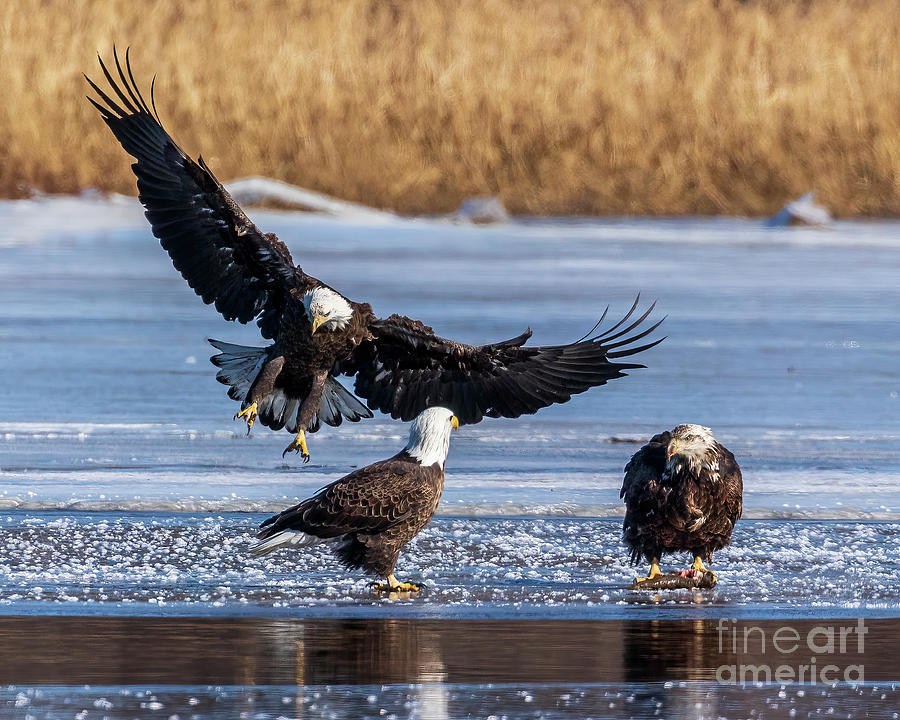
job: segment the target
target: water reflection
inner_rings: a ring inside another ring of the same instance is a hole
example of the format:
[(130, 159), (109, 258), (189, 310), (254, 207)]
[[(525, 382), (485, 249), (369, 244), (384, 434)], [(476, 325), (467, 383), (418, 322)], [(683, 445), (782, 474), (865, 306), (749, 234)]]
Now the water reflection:
[[(413, 701), (444, 708), (448, 701), (443, 686), (462, 683), (648, 683), (666, 681), (714, 681), (725, 666), (797, 667), (815, 654), (803, 643), (815, 626), (850, 628), (857, 620), (773, 621), (741, 623), (713, 620), (579, 621), (498, 621), (378, 619), (316, 620), (254, 619), (73, 617), (45, 617), (0, 617), (0, 675), (11, 684), (130, 685), (149, 683), (177, 685), (259, 685), (302, 686), (412, 684), (422, 685)], [(865, 652), (858, 652), (851, 631), (846, 651), (817, 655), (819, 669), (829, 661), (842, 669), (855, 663), (865, 667), (865, 681), (896, 680), (900, 620), (874, 619), (866, 621)], [(774, 633), (785, 626), (803, 640), (792, 653), (782, 653), (772, 641)], [(752, 627), (746, 642), (742, 632)]]
[(622, 663), (625, 682), (645, 682), (658, 680), (662, 678), (675, 678), (687, 680), (709, 679), (709, 669), (719, 665), (717, 637), (710, 638), (709, 633), (716, 634), (716, 624), (701, 620), (675, 622), (669, 621), (650, 620), (646, 621), (628, 621), (623, 623), (623, 658)]

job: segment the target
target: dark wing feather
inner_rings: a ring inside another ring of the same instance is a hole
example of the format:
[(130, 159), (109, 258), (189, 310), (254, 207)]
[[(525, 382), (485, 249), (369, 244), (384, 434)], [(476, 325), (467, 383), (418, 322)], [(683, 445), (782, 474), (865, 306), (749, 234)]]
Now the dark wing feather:
[(742, 514), (742, 497), (743, 487), (741, 470), (732, 452), (717, 442), (717, 451), (719, 455), (719, 470), (721, 479), (725, 487), (725, 492), (722, 510), (719, 519), (721, 526), (721, 532), (730, 536), (732, 529)]
[(623, 523), (623, 540), (629, 548), (633, 565), (640, 562), (642, 556), (649, 551), (651, 555), (655, 554), (653, 547), (659, 544), (652, 527), (658, 519), (660, 493), (664, 492), (660, 484), (661, 477), (665, 464), (665, 455), (669, 440), (669, 432), (653, 437), (648, 444), (644, 446), (634, 454), (625, 468), (625, 473), (620, 495), (625, 501), (626, 511)]
[(425, 468), (415, 461), (396, 457), (361, 468), (327, 486), (314, 496), (265, 521), (257, 537), (266, 538), (283, 530), (301, 531), (325, 539), (356, 532), (368, 534), (380, 533), (407, 520), (424, 506), (435, 502), (436, 484), (429, 481), (432, 474), (442, 472), (435, 467)]
[(274, 234), (264, 234), (251, 222), (200, 158), (196, 163), (172, 140), (159, 121), (151, 85), (151, 107), (146, 103), (134, 80), (127, 51), (124, 70), (114, 50), (116, 80), (100, 58), (100, 66), (115, 98), (104, 92), (86, 76), (87, 81), (99, 97), (100, 101), (89, 98), (124, 149), (138, 161), (131, 166), (137, 178), (139, 196), (154, 234), (188, 283), (206, 303), (212, 303), (226, 319), (246, 323), (261, 315), (259, 324), (264, 337), (275, 338), (278, 330), (278, 318), (290, 289), (303, 286), (307, 279), (294, 264), (287, 248)]
[(356, 374), (355, 393), (368, 401), (368, 406), (408, 422), (426, 407), (441, 404), (453, 410), (462, 424), (478, 423), (484, 416), (514, 418), (553, 404), (566, 402), (574, 395), (626, 374), (626, 370), (645, 366), (618, 360), (641, 352), (659, 343), (661, 339), (641, 345), (634, 345), (655, 330), (663, 320), (636, 331), (649, 315), (655, 305), (629, 323), (638, 303), (636, 299), (629, 313), (611, 328), (575, 343), (555, 346), (525, 347), (531, 331), (509, 340), (483, 346), (470, 346), (441, 338), (421, 322), (397, 315), (373, 321), (369, 327), (374, 339), (361, 344), (351, 358), (338, 366), (339, 373)]
[(634, 454), (624, 469), (625, 474), (619, 498), (624, 498), (627, 505), (639, 498), (650, 480), (659, 480), (665, 467), (666, 459), (666, 453), (671, 437), (670, 432), (666, 431), (652, 437), (649, 442)]

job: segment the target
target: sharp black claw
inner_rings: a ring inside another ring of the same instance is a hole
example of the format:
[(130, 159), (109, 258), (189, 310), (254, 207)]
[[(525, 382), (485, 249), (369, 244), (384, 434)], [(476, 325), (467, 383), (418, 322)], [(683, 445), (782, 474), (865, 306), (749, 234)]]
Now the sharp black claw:
[(288, 449), (287, 448), (283, 451), (282, 456), (283, 460), (285, 458), (287, 453), (288, 453)]
[(304, 455), (303, 457), (303, 461), (304, 463), (308, 463), (310, 460), (311, 455)]

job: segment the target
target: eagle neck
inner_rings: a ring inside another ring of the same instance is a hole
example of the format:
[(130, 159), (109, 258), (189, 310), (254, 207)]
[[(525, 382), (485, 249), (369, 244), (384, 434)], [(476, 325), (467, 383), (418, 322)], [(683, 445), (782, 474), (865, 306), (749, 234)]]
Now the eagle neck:
[(404, 449), (407, 454), (418, 461), (421, 465), (426, 467), (438, 464), (443, 470), (449, 449), (450, 435), (450, 427), (448, 423), (441, 423), (441, 427), (428, 423), (422, 423), (423, 427), (418, 423), (414, 423), (411, 429), (409, 441)]
[(687, 478), (695, 478), (699, 476), (715, 483), (719, 478), (719, 464), (717, 455), (714, 447), (678, 453), (670, 458), (664, 470), (664, 477), (672, 481), (679, 482)]

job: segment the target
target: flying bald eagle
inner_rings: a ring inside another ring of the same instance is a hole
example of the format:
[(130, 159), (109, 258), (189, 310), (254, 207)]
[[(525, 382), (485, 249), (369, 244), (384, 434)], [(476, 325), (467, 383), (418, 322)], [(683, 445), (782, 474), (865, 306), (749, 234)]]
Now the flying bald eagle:
[(401, 549), (424, 528), (436, 511), (443, 490), (445, 461), (448, 451), (451, 430), (459, 427), (458, 419), (445, 407), (432, 407), (423, 411), (412, 423), (407, 446), (395, 456), (357, 470), (325, 487), (314, 496), (266, 520), (258, 536), (261, 541), (250, 549), (255, 556), (265, 555), (281, 547), (302, 547), (328, 542), (342, 563), (350, 569), (362, 569), (387, 579), (387, 585), (375, 584), (377, 590), (419, 592), (417, 583), (398, 581), (393, 572)]
[(703, 561), (711, 561), (713, 552), (729, 545), (733, 527), (742, 514), (742, 477), (740, 468), (732, 453), (715, 440), (709, 428), (693, 424), (684, 424), (656, 435), (633, 456), (625, 468), (625, 476), (620, 495), (627, 505), (622, 538), (630, 549), (632, 564), (640, 563), (642, 557), (652, 564), (647, 578), (638, 578), (637, 583), (662, 576), (659, 564), (662, 552), (690, 551), (694, 557), (693, 570), (708, 573)]
[[(560, 402), (644, 365), (619, 361), (656, 345), (661, 339), (635, 346), (662, 322), (637, 330), (654, 307), (633, 319), (638, 299), (622, 320), (600, 333), (605, 314), (587, 337), (569, 345), (526, 347), (531, 331), (500, 343), (472, 346), (441, 338), (421, 322), (398, 315), (377, 319), (368, 303), (354, 303), (295, 265), (286, 246), (274, 234), (261, 232), (240, 209), (200, 157), (196, 163), (172, 140), (159, 121), (151, 84), (151, 105), (147, 104), (135, 83), (127, 52), (124, 69), (114, 51), (116, 80), (101, 59), (100, 65), (116, 101), (85, 76), (100, 101), (89, 98), (124, 149), (138, 160), (133, 165), (140, 198), (153, 232), (187, 282), (206, 303), (212, 303), (226, 319), (246, 323), (256, 319), (262, 336), (274, 343), (260, 348), (210, 341), (221, 352), (210, 360), (221, 368), (216, 377), (229, 387), (228, 395), (239, 402), (249, 431), (256, 419), (273, 430), (285, 428), (297, 435), (284, 452), (297, 451), (309, 461), (305, 432), (315, 432), (322, 423), (337, 427), (345, 418), (355, 422), (377, 410), (406, 421), (414, 418), (427, 406), (445, 405), (453, 409), (462, 424), (478, 423), (483, 417), (517, 417)], [(367, 406), (335, 380), (340, 374), (355, 375), (355, 394), (367, 401)]]

